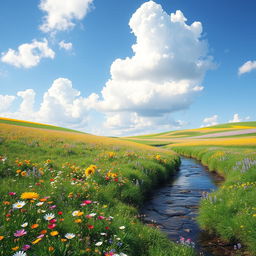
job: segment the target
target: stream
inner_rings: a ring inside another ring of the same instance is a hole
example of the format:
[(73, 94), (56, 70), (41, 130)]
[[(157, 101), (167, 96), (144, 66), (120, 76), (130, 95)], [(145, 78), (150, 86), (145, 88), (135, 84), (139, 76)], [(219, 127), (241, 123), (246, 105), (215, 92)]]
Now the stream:
[(150, 199), (145, 203), (141, 214), (145, 216), (143, 219), (145, 223), (158, 228), (167, 234), (170, 239), (176, 242), (178, 241), (190, 239), (195, 244), (195, 248), (199, 255), (210, 256), (216, 256), (233, 255), (234, 251), (234, 244), (226, 244), (222, 242), (217, 238), (210, 235), (206, 232), (201, 230), (197, 224), (196, 219), (198, 212), (199, 203), (203, 193), (214, 191), (223, 180), (215, 174), (208, 172), (206, 167), (202, 166), (199, 161), (193, 159), (181, 157), (181, 164), (180, 169), (170, 182), (163, 187), (155, 190)]

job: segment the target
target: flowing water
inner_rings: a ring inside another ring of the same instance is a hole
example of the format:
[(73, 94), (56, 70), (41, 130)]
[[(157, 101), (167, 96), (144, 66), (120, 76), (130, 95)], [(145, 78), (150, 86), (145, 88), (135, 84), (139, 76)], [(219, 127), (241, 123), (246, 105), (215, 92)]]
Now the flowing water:
[(153, 195), (151, 197), (145, 204), (141, 213), (145, 215), (144, 220), (149, 225), (155, 226), (167, 234), (170, 239), (174, 241), (179, 241), (184, 238), (185, 240), (190, 239), (195, 243), (195, 247), (199, 255), (214, 256), (234, 255), (234, 244), (226, 244), (222, 242), (217, 238), (210, 235), (200, 229), (196, 221), (199, 203), (203, 194), (215, 190), (222, 180), (219, 176), (213, 174), (207, 171), (207, 168), (203, 166), (197, 160), (182, 157), (180, 169), (170, 183), (165, 186), (154, 191)]

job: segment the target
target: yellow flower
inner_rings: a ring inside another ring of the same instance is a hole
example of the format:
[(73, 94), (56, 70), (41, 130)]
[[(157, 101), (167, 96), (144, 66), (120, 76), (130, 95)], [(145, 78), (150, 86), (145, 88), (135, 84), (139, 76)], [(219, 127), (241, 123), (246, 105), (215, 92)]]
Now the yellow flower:
[(24, 192), (23, 194), (22, 192), (21, 199), (38, 199), (39, 198), (39, 194), (34, 192)]
[(82, 219), (77, 219), (73, 222), (77, 223), (81, 223), (82, 221)]
[(21, 170), (19, 169), (17, 170), (16, 171), (17, 174), (21, 173)]
[(95, 169), (90, 166), (91, 167), (89, 167), (85, 170), (85, 174), (86, 176), (87, 177), (95, 173)]
[(36, 244), (42, 240), (42, 238), (39, 238), (33, 241), (32, 240), (32, 244)]
[(63, 239), (62, 237), (61, 242), (66, 242), (67, 240), (68, 239)]
[(57, 231), (54, 231), (50, 232), (51, 237), (52, 236), (55, 236), (59, 234), (59, 232)]

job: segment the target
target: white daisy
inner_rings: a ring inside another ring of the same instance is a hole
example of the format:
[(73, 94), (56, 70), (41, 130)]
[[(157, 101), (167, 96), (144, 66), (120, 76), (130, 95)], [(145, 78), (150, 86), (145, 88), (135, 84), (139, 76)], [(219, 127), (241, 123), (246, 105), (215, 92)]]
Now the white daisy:
[(28, 222), (26, 222), (22, 224), (21, 227), (27, 227), (28, 226)]
[(50, 214), (46, 214), (44, 217), (45, 220), (49, 221), (55, 218), (55, 215), (52, 213), (48, 213)]
[(92, 217), (96, 216), (96, 213), (91, 213), (88, 215)]
[(17, 252), (12, 256), (27, 256), (27, 254), (23, 251), (19, 251)]
[(75, 234), (71, 233), (68, 233), (64, 236), (68, 239), (71, 239), (75, 237)]
[(44, 202), (40, 202), (35, 205), (37, 206), (41, 206), (45, 203)]
[(101, 246), (103, 242), (98, 242), (94, 245), (98, 246)]
[(14, 202), (13, 207), (15, 209), (19, 209), (23, 207), (26, 203), (23, 201), (19, 201), (15, 203)]
[(72, 216), (78, 216), (79, 212), (77, 209), (76, 211), (74, 211), (72, 212)]
[(120, 226), (119, 228), (120, 230), (124, 230), (125, 228), (125, 226)]

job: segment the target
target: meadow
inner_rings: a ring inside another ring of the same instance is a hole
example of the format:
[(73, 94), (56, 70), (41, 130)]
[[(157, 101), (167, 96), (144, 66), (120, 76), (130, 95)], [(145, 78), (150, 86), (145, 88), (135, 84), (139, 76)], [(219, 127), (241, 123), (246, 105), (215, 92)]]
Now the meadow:
[(170, 241), (158, 230), (142, 223), (139, 208), (149, 193), (156, 187), (168, 180), (176, 171), (179, 165), (179, 158), (176, 154), (169, 151), (135, 143), (70, 131), (61, 128), (12, 120), (0, 119), (0, 126), (0, 222), (0, 256), (23, 256), (49, 255), (64, 256), (73, 255), (136, 256), (156, 256), (194, 255), (193, 249), (185, 245), (179, 245)]
[[(256, 255), (256, 204), (255, 200), (256, 196), (256, 137), (254, 133), (256, 122), (245, 122), (243, 123), (233, 123), (203, 128), (188, 130), (170, 132), (161, 134), (131, 137), (124, 139), (133, 140), (145, 144), (164, 143), (164, 147), (175, 151), (180, 155), (197, 159), (199, 160), (212, 171), (216, 172), (224, 178), (224, 182), (215, 192), (205, 194), (200, 202), (198, 221), (202, 229), (206, 230), (220, 238), (224, 241), (244, 247), (248, 255)], [(169, 141), (170, 145), (166, 145)]]

